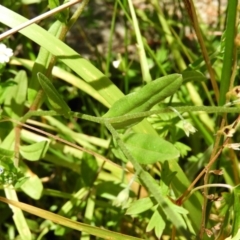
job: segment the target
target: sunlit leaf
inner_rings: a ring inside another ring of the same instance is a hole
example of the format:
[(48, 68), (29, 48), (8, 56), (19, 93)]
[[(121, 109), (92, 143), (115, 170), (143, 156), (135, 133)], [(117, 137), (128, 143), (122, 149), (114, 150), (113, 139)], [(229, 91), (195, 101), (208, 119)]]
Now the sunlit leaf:
[(183, 82), (196, 81), (205, 81), (207, 79), (205, 75), (202, 73), (198, 71), (194, 70), (186, 70), (182, 72), (183, 80)]
[(144, 198), (137, 200), (130, 204), (129, 208), (127, 210), (126, 214), (131, 215), (136, 215), (148, 210), (152, 208), (153, 207), (153, 203), (151, 199), (149, 198)]
[(24, 146), (20, 146), (20, 152), (23, 157), (28, 160), (35, 161), (39, 160), (40, 158), (44, 157), (47, 151), (49, 146), (49, 142), (47, 141), (43, 141), (32, 144)]
[(32, 175), (21, 185), (21, 189), (28, 195), (32, 198), (37, 200), (41, 197), (43, 189), (43, 185), (41, 181), (38, 177), (38, 176), (34, 174), (30, 174)]
[(66, 117), (69, 117), (69, 113), (71, 110), (58, 92), (55, 88), (51, 81), (43, 74), (39, 72), (37, 75), (38, 77), (39, 82), (44, 91), (44, 92), (47, 96), (47, 99), (53, 108), (53, 109)]
[(161, 235), (162, 235), (163, 231), (165, 228), (166, 224), (163, 218), (160, 214), (159, 211), (155, 210), (147, 226), (146, 231), (148, 232), (154, 229), (154, 231), (157, 237), (160, 239)]
[(233, 200), (234, 198), (233, 205), (233, 210), (234, 216), (233, 221), (232, 232), (232, 236), (235, 237), (235, 236), (238, 232), (238, 231), (240, 228), (240, 185), (239, 185), (233, 189)]
[[(131, 113), (136, 113), (150, 110), (153, 106), (165, 99), (165, 98), (174, 94), (182, 84), (182, 79), (181, 75), (177, 74), (173, 74), (155, 80), (147, 84), (138, 91), (129, 94), (123, 97), (116, 101), (110, 109), (103, 117), (113, 117), (125, 115)], [(117, 128), (125, 127), (129, 125), (133, 125), (143, 119), (141, 118), (139, 119), (133, 119), (119, 122), (112, 125)]]
[(127, 134), (124, 138), (124, 142), (126, 143), (126, 146), (131, 153), (139, 163), (144, 164), (152, 164), (156, 162), (161, 162), (179, 157), (179, 151), (169, 142), (160, 137), (142, 133), (129, 133), (131, 134)]

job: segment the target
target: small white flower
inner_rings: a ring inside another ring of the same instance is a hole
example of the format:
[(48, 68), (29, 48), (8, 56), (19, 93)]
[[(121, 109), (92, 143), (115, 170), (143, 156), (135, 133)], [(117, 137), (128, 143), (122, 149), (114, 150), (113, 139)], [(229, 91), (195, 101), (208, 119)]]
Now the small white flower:
[(112, 62), (112, 65), (115, 66), (113, 67), (117, 69), (120, 65), (121, 61), (122, 60), (116, 60)]
[(11, 56), (12, 57), (13, 55), (13, 50), (11, 48), (7, 48), (5, 44), (1, 43), (0, 44), (0, 63), (5, 63), (9, 62)]
[(124, 204), (125, 206), (127, 202), (129, 197), (129, 187), (127, 187), (121, 191), (113, 202), (113, 205), (119, 207), (119, 206), (123, 206), (124, 208)]
[(187, 136), (188, 138), (191, 133), (195, 133), (197, 130), (198, 129), (194, 128), (192, 124), (187, 121), (184, 120), (183, 123), (183, 129), (185, 133)]
[(232, 143), (230, 144), (226, 144), (225, 147), (230, 148), (234, 150), (240, 150), (240, 143)]

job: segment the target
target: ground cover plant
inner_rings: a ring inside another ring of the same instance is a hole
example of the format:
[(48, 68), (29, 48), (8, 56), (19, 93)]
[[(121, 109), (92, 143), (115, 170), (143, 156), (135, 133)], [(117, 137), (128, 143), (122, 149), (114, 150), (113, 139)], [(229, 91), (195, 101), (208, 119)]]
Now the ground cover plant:
[(0, 77), (0, 98), (1, 108), (0, 131), (0, 176), (1, 196), (0, 239), (190, 239), (239, 239), (240, 234), (239, 175), (238, 151), (240, 147), (238, 133), (239, 118), (238, 53), (239, 42), (238, 29), (238, 1), (232, 0), (224, 4), (217, 0), (216, 19), (210, 22), (205, 21), (204, 9), (197, 3), (187, 0), (182, 2), (170, 1), (99, 1), (75, 0), (67, 2), (53, 0), (11, 1), (3, 0), (0, 6)]

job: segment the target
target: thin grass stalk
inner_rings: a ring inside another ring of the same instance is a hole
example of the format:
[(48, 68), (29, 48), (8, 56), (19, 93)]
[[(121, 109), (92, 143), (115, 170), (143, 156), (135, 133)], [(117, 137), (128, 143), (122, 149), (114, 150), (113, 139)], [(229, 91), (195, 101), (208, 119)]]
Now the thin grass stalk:
[(230, 85), (230, 81), (232, 73), (233, 59), (234, 41), (236, 33), (236, 25), (237, 7), (238, 1), (236, 0), (235, 0), (228, 1), (227, 19), (225, 37), (225, 48), (223, 60), (222, 75), (221, 73), (220, 87), (219, 106), (223, 106), (225, 104), (226, 98), (226, 94), (229, 90)]

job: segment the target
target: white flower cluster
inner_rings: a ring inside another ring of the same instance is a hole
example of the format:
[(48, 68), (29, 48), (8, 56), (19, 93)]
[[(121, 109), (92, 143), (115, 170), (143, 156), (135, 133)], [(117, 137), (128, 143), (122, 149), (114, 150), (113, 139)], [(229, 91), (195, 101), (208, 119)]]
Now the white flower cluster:
[(5, 44), (1, 43), (0, 44), (0, 64), (6, 63), (9, 62), (10, 59), (13, 55), (13, 50), (11, 48), (7, 48), (7, 46)]

